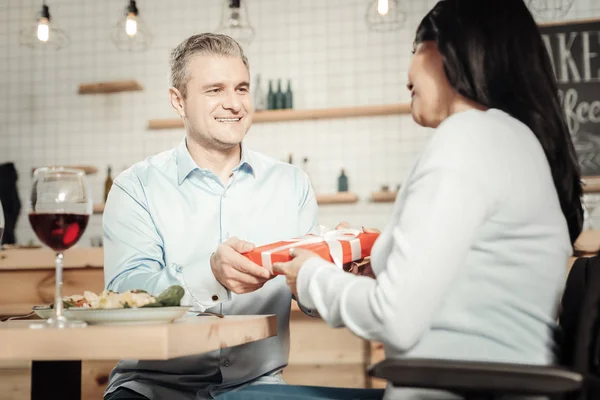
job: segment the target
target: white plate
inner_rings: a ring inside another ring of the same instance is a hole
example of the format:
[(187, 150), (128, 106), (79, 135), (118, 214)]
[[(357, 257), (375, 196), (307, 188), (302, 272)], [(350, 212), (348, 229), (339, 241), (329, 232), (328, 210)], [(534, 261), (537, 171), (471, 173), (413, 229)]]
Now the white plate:
[(43, 319), (47, 319), (51, 317), (53, 309), (49, 306), (34, 306), (32, 309), (36, 314), (39, 317)]
[[(70, 308), (65, 310), (65, 316), (70, 319), (74, 319), (86, 322), (90, 325), (121, 325), (144, 324), (158, 324), (169, 323), (185, 314), (191, 308), (188, 306), (179, 306), (177, 307), (160, 307), (138, 308), (106, 309), (76, 308)], [(42, 318), (49, 318), (52, 314), (52, 309), (48, 308), (34, 308), (35, 313)]]

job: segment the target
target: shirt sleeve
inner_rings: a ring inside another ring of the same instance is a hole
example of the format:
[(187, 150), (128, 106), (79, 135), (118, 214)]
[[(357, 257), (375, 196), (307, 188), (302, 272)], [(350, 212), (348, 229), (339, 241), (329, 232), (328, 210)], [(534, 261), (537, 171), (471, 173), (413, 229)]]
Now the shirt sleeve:
[(317, 232), (318, 222), (318, 206), (313, 188), (307, 174), (302, 172), (300, 176), (300, 185), (301, 189), (299, 199), (299, 225), (298, 234), (299, 236)]
[[(478, 149), (478, 139), (471, 141), (468, 135), (451, 135), (435, 144), (436, 148), (424, 157), (415, 170), (407, 188), (408, 192), (397, 219), (392, 226), (392, 248), (375, 280), (346, 273), (320, 258), (309, 259), (301, 269), (297, 280), (299, 299), (306, 307), (315, 308), (329, 325), (335, 327), (344, 325), (360, 337), (381, 342), (400, 351), (406, 351), (416, 344), (425, 331), (430, 327), (433, 316), (442, 303), (444, 297), (464, 263), (477, 232), (484, 222), (492, 213), (500, 200), (497, 186), (502, 188), (502, 182), (494, 176), (482, 179), (485, 163), (494, 163), (494, 158), (485, 159), (494, 148), (486, 145)], [(465, 152), (465, 145), (474, 146), (475, 151)], [(466, 154), (466, 159), (457, 159), (456, 154)]]
[(143, 289), (156, 296), (172, 285), (181, 285), (186, 290), (181, 304), (190, 305), (201, 311), (231, 298), (229, 291), (218, 282), (212, 273), (208, 260), (196, 260), (203, 266), (170, 264), (164, 264), (164, 244), (160, 234), (157, 230), (147, 206), (142, 185), (130, 171), (128, 175), (121, 175), (115, 181), (110, 191), (106, 204), (103, 217), (104, 243), (104, 264), (105, 285), (107, 289), (119, 292), (134, 289)]
[[(301, 199), (299, 209), (300, 216), (299, 217), (299, 230), (298, 235), (305, 235), (311, 233), (316, 233), (318, 225), (318, 206), (315, 194), (308, 176), (306, 173), (302, 172), (301, 177)], [(293, 297), (302, 312), (311, 317), (318, 317), (319, 315), (316, 309), (307, 307), (300, 302), (296, 297)]]

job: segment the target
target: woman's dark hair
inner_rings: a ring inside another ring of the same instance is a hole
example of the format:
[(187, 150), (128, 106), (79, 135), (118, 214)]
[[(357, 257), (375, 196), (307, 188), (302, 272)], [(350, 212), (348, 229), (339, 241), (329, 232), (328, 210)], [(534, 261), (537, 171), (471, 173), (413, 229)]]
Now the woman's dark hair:
[(424, 17), (417, 30), (415, 42), (435, 41), (442, 56), (445, 72), (452, 87), (463, 96), (489, 108), (500, 109), (527, 125), (539, 140), (548, 160), (562, 210), (568, 225), (572, 245), (582, 231), (583, 213), (581, 202), (582, 188), (576, 154), (560, 103), (557, 83), (548, 53), (534, 19), (522, 0), (442, 0)]

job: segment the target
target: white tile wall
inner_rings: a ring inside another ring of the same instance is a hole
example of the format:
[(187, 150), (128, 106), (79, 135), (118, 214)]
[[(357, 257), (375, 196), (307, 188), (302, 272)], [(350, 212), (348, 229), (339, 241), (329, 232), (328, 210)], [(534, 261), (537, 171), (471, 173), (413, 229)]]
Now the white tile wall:
[[(191, 34), (215, 29), (220, 15), (221, 0), (137, 0), (141, 15), (152, 29), (154, 40), (150, 48), (144, 53), (120, 53), (109, 40), (110, 31), (126, 6), (127, 0), (47, 0), (52, 16), (71, 36), (71, 46), (58, 52), (33, 50), (19, 46), (18, 32), (40, 8), (41, 0), (0, 0), (0, 158), (0, 162), (14, 161), (20, 173), (19, 187), (24, 206), (17, 232), (20, 243), (36, 240), (25, 216), (32, 167), (49, 164), (93, 164), (102, 172), (90, 178), (95, 199), (101, 200), (107, 164), (118, 172), (135, 162), (176, 145), (184, 135), (182, 130), (150, 131), (145, 128), (149, 119), (175, 117), (167, 98), (168, 55), (171, 49)], [(256, 33), (254, 41), (247, 49), (253, 82), (257, 73), (262, 74), (264, 92), (268, 79), (291, 79), (295, 97), (295, 108), (315, 108), (404, 102), (408, 100), (405, 82), (415, 28), (435, 0), (399, 0), (407, 13), (406, 25), (402, 30), (386, 33), (369, 32), (365, 24), (365, 13), (370, 0), (246, 0)], [(408, 115), (383, 117), (293, 122), (253, 125), (246, 142), (252, 148), (278, 158), (285, 158), (291, 151), (295, 164), (308, 156), (310, 176), (319, 192), (330, 192), (336, 190), (336, 179), (342, 167), (348, 172), (350, 187), (362, 200), (356, 205), (321, 206), (321, 222), (331, 226), (344, 219), (357, 226), (384, 227), (392, 204), (372, 204), (367, 201), (370, 192), (385, 184), (394, 187), (401, 182), (431, 132), (417, 126)], [(82, 96), (76, 94), (79, 83), (113, 80), (136, 79), (146, 88), (143, 92)], [(577, 0), (565, 19), (600, 17), (600, 3), (594, 0)], [(101, 235), (101, 216), (94, 216), (80, 246), (89, 246), (91, 236)]]

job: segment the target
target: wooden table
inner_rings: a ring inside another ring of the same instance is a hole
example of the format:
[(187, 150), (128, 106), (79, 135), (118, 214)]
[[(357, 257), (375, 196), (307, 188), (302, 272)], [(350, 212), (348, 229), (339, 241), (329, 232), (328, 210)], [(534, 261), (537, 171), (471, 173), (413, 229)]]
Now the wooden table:
[(222, 319), (210, 316), (195, 316), (185, 317), (170, 324), (117, 326), (89, 326), (85, 328), (63, 329), (46, 329), (40, 330), (27, 328), (30, 323), (40, 321), (11, 321), (0, 324), (0, 360), (21, 360), (32, 361), (31, 386), (31, 399), (35, 400), (48, 398), (66, 400), (81, 399), (81, 360), (92, 360), (138, 359), (143, 360), (165, 360), (177, 357), (197, 354), (248, 343), (277, 335), (277, 321), (274, 315), (227, 316)]

